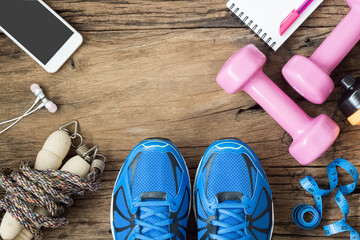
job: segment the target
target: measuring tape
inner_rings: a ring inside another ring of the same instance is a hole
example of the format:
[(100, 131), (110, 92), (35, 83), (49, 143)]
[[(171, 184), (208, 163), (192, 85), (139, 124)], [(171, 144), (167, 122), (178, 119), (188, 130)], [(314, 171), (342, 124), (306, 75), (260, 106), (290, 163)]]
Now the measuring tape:
[[(324, 190), (319, 188), (315, 180), (310, 175), (300, 181), (301, 186), (307, 191), (313, 194), (315, 201), (316, 208), (306, 204), (299, 205), (294, 208), (292, 216), (295, 224), (304, 229), (309, 230), (316, 228), (320, 224), (322, 216), (322, 197), (330, 193), (338, 184), (338, 179), (337, 166), (342, 168), (351, 175), (354, 181), (353, 183), (347, 185), (339, 186), (335, 199), (344, 216), (344, 218), (339, 221), (324, 227), (324, 229), (327, 237), (328, 236), (342, 232), (350, 231), (350, 240), (360, 240), (359, 234), (346, 222), (349, 212), (349, 207), (344, 195), (352, 193), (355, 188), (359, 178), (359, 174), (355, 167), (351, 163), (344, 159), (337, 159), (327, 166), (327, 172), (330, 183), (330, 190)], [(313, 216), (312, 220), (309, 222), (304, 219), (305, 213), (307, 213)]]

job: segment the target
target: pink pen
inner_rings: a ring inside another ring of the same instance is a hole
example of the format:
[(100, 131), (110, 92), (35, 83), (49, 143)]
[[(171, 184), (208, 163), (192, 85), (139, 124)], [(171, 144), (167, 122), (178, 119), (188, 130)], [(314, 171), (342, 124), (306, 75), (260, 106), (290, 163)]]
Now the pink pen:
[(295, 9), (283, 20), (280, 26), (280, 36), (282, 36), (288, 29), (298, 18), (303, 11), (314, 1), (312, 0), (306, 0), (295, 12)]

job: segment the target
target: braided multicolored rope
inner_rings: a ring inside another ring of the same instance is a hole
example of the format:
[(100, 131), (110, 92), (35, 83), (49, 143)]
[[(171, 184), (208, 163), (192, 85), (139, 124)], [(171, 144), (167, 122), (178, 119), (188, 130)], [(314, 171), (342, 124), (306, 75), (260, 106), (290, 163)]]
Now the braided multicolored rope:
[[(68, 172), (57, 170), (37, 170), (30, 168), (28, 163), (23, 162), (20, 167), (20, 171), (13, 171), (10, 169), (4, 169), (0, 171), (0, 186), (4, 188), (6, 192), (4, 198), (0, 200), (0, 213), (1, 210), (10, 212), (13, 217), (19, 221), (23, 227), (33, 235), (35, 240), (42, 239), (42, 233), (39, 227), (54, 228), (62, 227), (68, 223), (67, 219), (60, 216), (65, 207), (71, 206), (73, 203), (72, 195), (82, 195), (87, 191), (97, 191), (100, 185), (100, 181), (98, 177), (98, 172), (90, 172), (85, 178), (81, 178), (77, 175)], [(49, 216), (43, 216), (34, 211), (31, 206), (41, 207), (45, 209), (49, 212)]]

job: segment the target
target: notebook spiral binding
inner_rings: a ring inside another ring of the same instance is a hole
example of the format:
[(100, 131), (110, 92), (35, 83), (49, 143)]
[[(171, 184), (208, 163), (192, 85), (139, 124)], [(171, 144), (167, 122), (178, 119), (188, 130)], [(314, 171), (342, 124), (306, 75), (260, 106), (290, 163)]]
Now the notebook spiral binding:
[(272, 48), (274, 48), (276, 44), (276, 42), (271, 40), (273, 38), (266, 33), (264, 32), (263, 34), (263, 30), (247, 16), (246, 15), (243, 11), (242, 13), (239, 8), (233, 3), (232, 4), (229, 8), (229, 11), (232, 11), (235, 16), (240, 20), (242, 21), (242, 25), (244, 25), (245, 24), (248, 29), (250, 29), (253, 34), (262, 41), (263, 41), (269, 46)]

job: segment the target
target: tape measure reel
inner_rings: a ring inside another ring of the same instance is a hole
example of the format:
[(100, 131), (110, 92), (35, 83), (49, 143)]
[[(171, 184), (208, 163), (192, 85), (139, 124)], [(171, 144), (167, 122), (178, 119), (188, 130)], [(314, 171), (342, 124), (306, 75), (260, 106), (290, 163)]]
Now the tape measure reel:
[[(359, 179), (359, 174), (356, 168), (351, 163), (344, 159), (337, 159), (327, 166), (327, 172), (330, 184), (330, 189), (328, 190), (321, 189), (316, 182), (310, 175), (300, 181), (301, 186), (307, 191), (314, 195), (315, 203), (315, 207), (305, 204), (298, 205), (294, 208), (292, 216), (295, 224), (304, 229), (309, 230), (316, 228), (320, 224), (322, 217), (322, 197), (327, 195), (338, 186), (338, 178), (337, 167), (340, 167), (350, 174), (354, 181), (353, 183), (341, 186), (339, 186), (335, 199), (344, 216), (344, 218), (330, 225), (324, 226), (324, 229), (327, 236), (343, 232), (350, 231), (350, 240), (360, 240), (359, 233), (354, 230), (346, 221), (349, 213), (349, 206), (346, 200), (345, 196), (353, 192)], [(308, 221), (304, 218), (306, 214), (312, 215), (312, 220)]]

